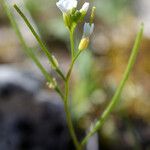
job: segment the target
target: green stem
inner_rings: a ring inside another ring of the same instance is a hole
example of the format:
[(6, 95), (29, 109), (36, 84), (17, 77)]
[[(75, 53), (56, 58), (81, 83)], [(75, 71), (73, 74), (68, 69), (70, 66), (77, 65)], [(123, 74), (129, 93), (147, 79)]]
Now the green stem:
[(68, 127), (72, 138), (74, 143), (77, 150), (81, 150), (82, 149), (80, 144), (75, 133), (75, 132), (72, 121), (71, 116), (69, 109), (69, 102), (68, 98), (69, 90), (69, 83), (72, 70), (74, 64), (81, 52), (80, 50), (73, 59), (67, 74), (66, 76), (65, 87), (65, 95), (64, 104), (66, 116)]
[(73, 60), (75, 53), (75, 48), (74, 39), (74, 35), (75, 27), (71, 27), (73, 28), (69, 31), (70, 35), (70, 39), (71, 49), (71, 56)]
[(57, 67), (56, 69), (55, 69), (57, 73), (61, 76), (61, 77), (65, 82), (66, 79), (64, 75), (61, 70)]
[(76, 55), (73, 59), (70, 66), (68, 73), (67, 72), (66, 81), (69, 77), (70, 78), (71, 73), (75, 62), (81, 53), (83, 51), (78, 51), (78, 53)]
[(22, 18), (32, 33), (36, 39), (40, 46), (43, 51), (49, 60), (52, 65), (56, 68), (56, 72), (65, 80), (65, 78), (62, 72), (61, 71), (56, 65), (53, 59), (52, 55), (48, 50), (45, 45), (42, 41), (38, 34), (36, 32), (32, 25), (30, 23), (28, 19), (27, 18), (15, 3), (14, 7), (15, 9)]
[(66, 116), (66, 118), (69, 130), (70, 133), (74, 143), (77, 150), (82, 150), (80, 148), (80, 144), (79, 143), (76, 135), (75, 132), (72, 121), (70, 112), (69, 107), (68, 92), (69, 94), (69, 81), (68, 79), (65, 83), (65, 94), (64, 105)]
[(63, 101), (64, 97), (64, 96), (62, 92), (58, 86), (58, 85), (54, 88), (55, 90), (58, 94), (59, 94)]
[(134, 46), (133, 47), (132, 52), (129, 59), (128, 64), (124, 73), (123, 78), (120, 83), (111, 101), (103, 113), (99, 118), (95, 125), (94, 126), (84, 139), (83, 139), (81, 143), (82, 147), (86, 144), (90, 137), (100, 129), (110, 114), (118, 103), (120, 99), (119, 99), (126, 82), (128, 78), (130, 73), (132, 70), (133, 66), (135, 63), (139, 48), (142, 38), (144, 27), (143, 29), (143, 25), (142, 23), (141, 28), (138, 34), (137, 35)]
[[(45, 69), (38, 59), (33, 52), (31, 48), (28, 47), (21, 33), (17, 24), (13, 15), (9, 9), (5, 1), (1, 0), (1, 3), (11, 23), (15, 31), (18, 36), (23, 47), (24, 52), (31, 58), (42, 73), (47, 81), (49, 82), (53, 82), (53, 79)], [(62, 97), (62, 94), (58, 86), (56, 87), (55, 88), (56, 92)]]

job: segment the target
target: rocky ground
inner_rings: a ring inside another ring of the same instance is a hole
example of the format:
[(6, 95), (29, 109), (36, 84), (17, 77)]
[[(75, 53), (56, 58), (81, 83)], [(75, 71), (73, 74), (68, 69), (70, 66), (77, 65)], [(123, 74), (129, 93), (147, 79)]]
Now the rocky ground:
[(73, 149), (71, 140), (67, 128), (63, 106), (59, 98), (53, 94), (48, 94), (50, 93), (41, 89), (42, 82), (35, 78), (31, 72), (27, 72), (22, 70), (19, 70), (13, 67), (9, 67), (4, 65), (5, 66), (0, 66), (0, 150), (66, 150)]

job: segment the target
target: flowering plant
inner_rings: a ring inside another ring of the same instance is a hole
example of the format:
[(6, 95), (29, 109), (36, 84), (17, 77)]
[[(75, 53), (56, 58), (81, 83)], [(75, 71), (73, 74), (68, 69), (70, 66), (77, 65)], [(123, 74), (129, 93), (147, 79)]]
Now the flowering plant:
[(78, 1), (76, 0), (59, 0), (56, 4), (62, 13), (64, 22), (70, 34), (71, 59), (71, 63), (68, 70), (67, 74), (64, 74), (61, 69), (57, 60), (48, 50), (38, 34), (36, 32), (31, 24), (27, 18), (24, 14), (16, 4), (14, 6), (15, 9), (25, 22), (28, 27), (33, 34), (40, 46), (42, 50), (47, 57), (52, 67), (58, 74), (62, 79), (64, 82), (65, 88), (63, 91), (60, 87), (58, 83), (54, 77), (46, 71), (46, 70), (35, 55), (33, 51), (28, 47), (20, 32), (17, 24), (12, 13), (9, 10), (5, 1), (3, 0), (1, 1), (8, 16), (15, 30), (19, 37), (27, 55), (33, 60), (39, 69), (40, 69), (47, 81), (47, 85), (51, 88), (53, 89), (59, 94), (63, 101), (66, 115), (66, 118), (71, 137), (72, 137), (75, 146), (77, 150), (82, 150), (87, 142), (88, 142), (89, 138), (99, 130), (102, 126), (116, 105), (117, 103), (118, 105), (120, 95), (127, 80), (134, 64), (137, 56), (140, 43), (142, 38), (143, 32), (143, 25), (141, 25), (141, 28), (137, 35), (131, 54), (130, 58), (124, 73), (123, 78), (120, 83), (112, 99), (102, 114), (92, 126), (87, 134), (83, 139), (82, 141), (79, 141), (76, 135), (73, 125), (71, 117), (71, 113), (69, 107), (68, 99), (69, 95), (69, 83), (71, 76), (72, 70), (75, 63), (80, 54), (88, 47), (90, 39), (91, 34), (93, 33), (94, 27), (94, 22), (93, 24), (95, 8), (94, 6), (92, 9), (89, 23), (84, 23), (83, 32), (80, 42), (78, 45), (78, 50), (75, 50), (74, 37), (74, 33), (77, 26), (80, 22), (84, 22), (84, 18), (89, 8), (90, 4), (87, 2), (84, 3), (81, 9), (78, 10), (77, 7)]

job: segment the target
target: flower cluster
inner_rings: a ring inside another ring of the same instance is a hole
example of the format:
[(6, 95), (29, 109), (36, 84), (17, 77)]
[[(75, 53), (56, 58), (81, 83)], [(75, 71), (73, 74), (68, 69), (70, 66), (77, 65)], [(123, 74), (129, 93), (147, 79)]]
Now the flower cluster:
[(89, 3), (87, 2), (85, 2), (80, 10), (77, 9), (77, 7), (78, 1), (76, 0), (59, 0), (56, 4), (59, 9), (60, 9), (63, 14), (64, 21), (66, 26), (71, 30), (74, 26), (75, 27), (78, 22), (83, 20), (83, 19), (86, 14), (89, 7)]
[[(80, 10), (77, 9), (77, 7), (78, 1), (76, 0), (59, 0), (56, 4), (59, 9), (60, 9), (63, 14), (63, 16), (65, 24), (68, 28), (70, 30), (74, 29), (78, 23), (79, 22), (83, 21), (84, 18), (89, 8), (89, 3), (87, 2), (85, 2)], [(89, 38), (92, 33), (94, 29), (94, 25), (91, 21), (90, 23), (85, 23), (84, 26), (83, 31), (83, 35), (78, 48), (80, 51), (86, 49), (88, 46), (89, 42)], [(93, 12), (91, 15), (92, 18), (93, 14)]]
[[(78, 1), (76, 0), (59, 0), (56, 4), (58, 8), (63, 12), (61, 13), (67, 13), (68, 14), (72, 12), (72, 10), (73, 10), (77, 8)], [(76, 14), (77, 12), (80, 13), (78, 12), (82, 13), (85, 13), (85, 15), (89, 7), (89, 3), (87, 2), (85, 2), (80, 10), (76, 10)]]

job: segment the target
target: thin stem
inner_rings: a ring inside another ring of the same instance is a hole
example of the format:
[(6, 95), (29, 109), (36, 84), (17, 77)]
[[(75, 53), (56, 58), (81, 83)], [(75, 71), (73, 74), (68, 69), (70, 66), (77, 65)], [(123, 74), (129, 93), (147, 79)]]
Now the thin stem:
[[(65, 100), (65, 102), (64, 102), (66, 114), (68, 126), (72, 137), (75, 145), (77, 149), (80, 149), (79, 143), (76, 136), (73, 126), (71, 119), (71, 117), (68, 104), (68, 92), (69, 88), (68, 81), (67, 82), (65, 77), (64, 77), (58, 67), (56, 70), (63, 78), (65, 80), (66, 90), (65, 99), (62, 93), (61, 92), (57, 86), (55, 89), (55, 90), (59, 93), (63, 100), (64, 98)], [(16, 10), (21, 16), (24, 20), (27, 25), (37, 40), (40, 45), (42, 49), (45, 53), (51, 62), (54, 64), (51, 54), (50, 54), (41, 40), (37, 33), (36, 33), (34, 29), (28, 20), (18, 7), (15, 4), (14, 7)], [(71, 34), (71, 41), (72, 45), (71, 43), (72, 50), (74, 53), (74, 43), (73, 32), (74, 32), (72, 29)]]
[(75, 27), (71, 27), (73, 28), (69, 31), (70, 35), (70, 39), (71, 49), (71, 56), (73, 60), (75, 53), (75, 48), (74, 39), (74, 35)]
[(82, 149), (80, 144), (75, 133), (75, 132), (72, 121), (71, 116), (69, 109), (69, 102), (68, 98), (69, 90), (69, 83), (72, 70), (74, 64), (81, 52), (80, 50), (75, 57), (73, 59), (67, 74), (66, 76), (65, 87), (65, 95), (64, 104), (66, 115), (67, 122), (70, 133), (72, 137), (72, 138), (77, 150), (81, 150)]
[(57, 67), (56, 69), (55, 69), (57, 73), (61, 76), (64, 81), (67, 79), (65, 77), (61, 70)]
[(100, 129), (110, 114), (118, 103), (120, 99), (119, 99), (126, 82), (128, 78), (130, 73), (132, 70), (133, 66), (135, 63), (139, 48), (142, 38), (144, 27), (143, 29), (143, 25), (142, 23), (141, 28), (137, 35), (134, 46), (133, 47), (132, 52), (129, 59), (128, 64), (124, 73), (123, 78), (120, 83), (111, 101), (103, 113), (102, 116), (100, 116), (98, 120), (94, 126), (91, 130), (83, 140), (81, 143), (82, 147), (86, 144), (90, 137)]
[(70, 78), (71, 73), (75, 62), (81, 53), (81, 51), (78, 51), (78, 52), (75, 57), (74, 57), (72, 61), (69, 69), (67, 74), (66, 79)]
[(56, 72), (63, 78), (64, 81), (65, 79), (65, 78), (62, 72), (61, 71), (56, 65), (53, 59), (52, 55), (48, 50), (45, 45), (42, 41), (40, 37), (36, 32), (32, 25), (30, 23), (28, 19), (27, 18), (15, 3), (14, 7), (15, 9), (22, 18), (32, 33), (36, 39), (40, 46), (43, 51), (49, 60), (52, 65), (56, 68)]
[(60, 96), (63, 101), (64, 97), (64, 96), (62, 92), (58, 86), (58, 85), (54, 88), (55, 90)]
[[(45, 69), (38, 59), (33, 52), (31, 48), (28, 47), (21, 33), (17, 24), (13, 15), (9, 9), (5, 1), (1, 0), (2, 5), (12, 25), (15, 31), (18, 36), (23, 47), (24, 52), (33, 60), (36, 65), (40, 70), (44, 76), (47, 81), (49, 82), (53, 82), (53, 78), (50, 75)], [(58, 86), (56, 86), (55, 89), (58, 94), (62, 97), (62, 94)]]
[(69, 102), (68, 98), (69, 88), (69, 82), (68, 79), (65, 83), (65, 95), (64, 104), (66, 116), (68, 127), (72, 138), (74, 143), (77, 150), (80, 150), (80, 144), (79, 143), (76, 135), (75, 132), (72, 121), (71, 116), (69, 109)]

